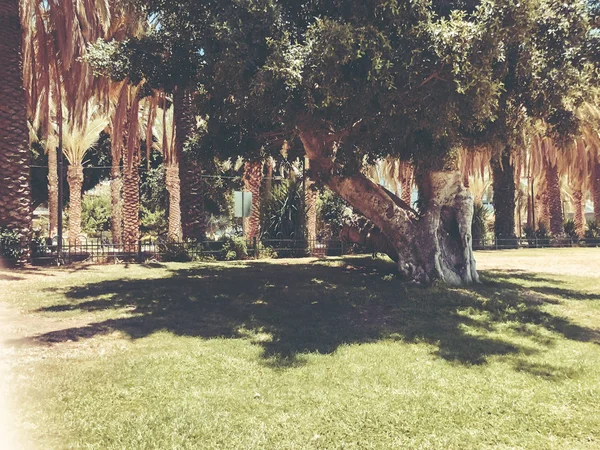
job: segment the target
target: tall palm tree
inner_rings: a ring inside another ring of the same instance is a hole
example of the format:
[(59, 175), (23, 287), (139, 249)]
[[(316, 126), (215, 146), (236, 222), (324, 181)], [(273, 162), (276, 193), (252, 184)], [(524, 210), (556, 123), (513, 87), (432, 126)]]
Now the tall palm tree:
[(70, 192), (69, 211), (69, 245), (76, 245), (81, 231), (81, 203), (83, 180), (83, 161), (88, 150), (95, 146), (99, 139), (101, 132), (108, 126), (108, 119), (100, 114), (95, 110), (90, 115), (89, 120), (81, 124), (77, 124), (73, 121), (69, 121), (65, 129), (63, 137), (63, 151), (69, 163), (67, 174)]
[(140, 113), (138, 89), (130, 89), (126, 134), (127, 138), (127, 145), (123, 155), (123, 232), (122, 239), (125, 252), (135, 252), (140, 238), (140, 182), (139, 167), (141, 155), (140, 154)]
[(163, 93), (163, 107), (158, 109), (157, 113), (154, 120), (154, 135), (157, 139), (153, 146), (160, 151), (163, 155), (165, 170), (166, 187), (169, 195), (168, 239), (179, 242), (182, 238), (180, 199), (179, 163), (175, 149), (175, 131), (173, 121), (173, 107), (165, 109), (165, 99)]
[[(308, 240), (314, 242), (317, 238), (317, 205), (319, 196), (319, 192), (316, 187), (315, 182), (307, 176), (304, 181), (305, 185), (305, 197), (304, 201), (305, 205), (306, 223), (306, 236)], [(305, 158), (305, 176), (310, 167), (310, 162), (308, 158)]]
[(584, 203), (584, 194), (587, 192), (591, 178), (590, 167), (590, 157), (586, 143), (583, 137), (579, 137), (575, 141), (568, 158), (561, 159), (562, 171), (565, 173), (568, 191), (570, 194), (574, 212), (574, 218), (575, 230), (579, 237), (583, 237), (585, 230)]
[[(31, 235), (32, 217), (32, 209), (30, 179), (30, 150), (28, 144), (28, 131), (25, 93), (23, 89), (21, 66), (21, 51), (22, 37), (19, 10), (19, 2), (15, 0), (1, 0), (0, 5), (0, 81), (0, 170), (0, 226), (14, 230), (24, 239), (29, 239)], [(27, 252), (22, 258), (27, 259)]]
[(243, 182), (244, 180), (244, 190), (252, 193), (252, 203), (250, 216), (243, 219), (244, 221), (244, 234), (246, 239), (250, 240), (258, 237), (260, 229), (261, 209), (261, 201), (260, 194), (263, 175), (263, 161), (246, 161), (244, 167)]

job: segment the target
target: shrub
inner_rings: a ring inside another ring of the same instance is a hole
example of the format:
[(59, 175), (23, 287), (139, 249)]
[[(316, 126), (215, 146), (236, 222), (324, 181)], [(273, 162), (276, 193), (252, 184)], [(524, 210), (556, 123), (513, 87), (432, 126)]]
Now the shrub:
[(570, 219), (565, 222), (564, 227), (564, 231), (566, 236), (576, 242), (579, 241), (579, 237), (577, 233), (575, 223), (573, 219)]
[(234, 260), (240, 260), (248, 258), (248, 253), (247, 244), (245, 238), (237, 236), (232, 236), (230, 237), (226, 237), (222, 248), (222, 252), (224, 259), (229, 261)]
[(197, 252), (195, 252), (197, 244), (193, 242), (180, 242), (166, 241), (158, 245), (159, 252), (161, 253), (161, 259), (166, 262), (189, 262), (195, 260)]
[(19, 235), (15, 231), (0, 228), (0, 256), (13, 260), (17, 260), (23, 250), (20, 248), (20, 244)]
[(596, 245), (600, 244), (600, 222), (588, 221), (587, 228), (584, 234), (584, 239), (585, 237), (586, 244), (591, 244)]
[(472, 239), (474, 246), (479, 247), (485, 246), (485, 242), (487, 234), (488, 228), (487, 224), (490, 214), (489, 210), (481, 203), (474, 204), (474, 211), (472, 225)]

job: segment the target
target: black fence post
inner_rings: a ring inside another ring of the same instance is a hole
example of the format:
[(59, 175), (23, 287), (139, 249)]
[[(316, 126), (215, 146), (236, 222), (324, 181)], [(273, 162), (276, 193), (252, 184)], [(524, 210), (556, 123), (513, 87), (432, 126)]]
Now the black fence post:
[(140, 238), (138, 241), (138, 262), (141, 263), (142, 261), (142, 241)]

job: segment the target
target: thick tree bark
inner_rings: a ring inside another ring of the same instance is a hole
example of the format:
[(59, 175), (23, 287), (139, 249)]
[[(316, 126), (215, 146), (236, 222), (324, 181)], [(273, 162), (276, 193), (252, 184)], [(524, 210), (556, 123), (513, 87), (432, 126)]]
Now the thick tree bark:
[(191, 107), (191, 97), (189, 93), (178, 87), (173, 91), (174, 119), (176, 132), (175, 145), (176, 158), (179, 162), (180, 193), (181, 195), (180, 202), (183, 237), (200, 241), (205, 239), (207, 223), (205, 211), (204, 194), (202, 183), (202, 165), (194, 158), (187, 157), (184, 151), (184, 147), (194, 127), (193, 123), (194, 119)]
[(182, 238), (181, 215), (180, 204), (180, 191), (179, 166), (177, 163), (173, 163), (166, 166), (166, 188), (169, 194), (169, 206), (168, 229), (168, 239), (174, 241), (180, 241)]
[(513, 164), (511, 160), (510, 149), (506, 148), (499, 157), (494, 157), (491, 162), (493, 181), (495, 220), (494, 229), (496, 239), (503, 240), (502, 244), (510, 245), (510, 240), (515, 240), (515, 191), (514, 168)]
[(140, 207), (139, 184), (140, 179), (138, 167), (139, 163), (139, 148), (133, 153), (133, 159), (130, 164), (127, 152), (124, 153), (123, 195), (123, 235), (122, 239), (124, 247), (124, 251), (133, 253), (137, 251), (137, 245), (140, 238)]
[(70, 192), (69, 209), (69, 245), (73, 246), (81, 244), (79, 237), (81, 233), (82, 207), (82, 189), (84, 176), (83, 175), (83, 168), (81, 163), (71, 164), (68, 168), (67, 177)]
[[(594, 220), (598, 223), (600, 223), (600, 165), (599, 156), (596, 152), (596, 157), (593, 162), (592, 185), (592, 194), (594, 209)], [(595, 151), (598, 152), (598, 150)]]
[(553, 236), (558, 237), (564, 235), (564, 221), (558, 171), (558, 168), (556, 164), (545, 163), (545, 171), (547, 186), (547, 195), (550, 217), (550, 230)]
[(111, 202), (111, 232), (113, 244), (121, 244), (122, 240), (123, 221), (122, 204), (122, 193), (123, 183), (120, 165), (118, 160), (115, 163), (115, 157), (113, 154), (113, 164), (111, 167), (110, 180)]
[(397, 253), (397, 266), (401, 274), (408, 279), (423, 282), (428, 282), (437, 279), (452, 285), (470, 284), (479, 280), (473, 255), (471, 237), (471, 225), (473, 214), (473, 197), (463, 186), (459, 171), (440, 171), (425, 173), (421, 177), (424, 196), (422, 215), (417, 218), (399, 198), (359, 173), (348, 177), (334, 176), (333, 163), (333, 150), (339, 136), (332, 136), (324, 132), (315, 131), (307, 126), (301, 126), (299, 132), (307, 155), (310, 159), (312, 172), (325, 184), (363, 214), (368, 219), (387, 237)]
[(258, 237), (260, 229), (261, 206), (260, 189), (262, 182), (262, 168), (263, 164), (260, 160), (255, 162), (246, 162), (244, 166), (244, 174), (243, 178), (244, 184), (244, 190), (252, 193), (252, 202), (250, 216), (243, 219), (244, 221), (244, 232), (246, 240), (250, 240)]
[(576, 189), (573, 193), (574, 213), (574, 217), (575, 231), (579, 237), (583, 237), (585, 230), (584, 206), (583, 199), (583, 194), (581, 189)]
[[(26, 109), (26, 98), (22, 83), (21, 54), (22, 34), (19, 13), (19, 2), (15, 0), (6, 0), (0, 3), (0, 77), (1, 81), (0, 86), (0, 226), (16, 231), (22, 240), (27, 241), (31, 238), (32, 219), (33, 218), (30, 181), (30, 155)], [(29, 256), (28, 245), (19, 262), (25, 262)]]
[(58, 173), (57, 150), (56, 148), (48, 148), (48, 199), (49, 221), (49, 226), (50, 228), (49, 233), (50, 237), (56, 236), (58, 232)]

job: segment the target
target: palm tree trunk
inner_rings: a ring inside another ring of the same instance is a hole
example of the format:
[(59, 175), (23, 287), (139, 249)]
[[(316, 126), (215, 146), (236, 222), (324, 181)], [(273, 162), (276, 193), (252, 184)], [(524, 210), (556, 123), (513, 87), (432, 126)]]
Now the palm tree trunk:
[[(32, 206), (30, 180), (30, 151), (28, 143), (28, 134), (25, 91), (24, 93), (21, 66), (21, 54), (22, 36), (19, 13), (19, 2), (15, 0), (5, 0), (0, 3), (0, 79), (2, 83), (0, 91), (0, 227), (5, 227), (16, 231), (22, 239), (27, 241), (31, 238), (32, 218)], [(27, 247), (21, 258), (21, 262), (26, 261), (30, 255)]]
[(600, 162), (598, 159), (600, 155), (596, 154), (596, 158), (594, 158), (593, 165), (593, 170), (592, 177), (593, 175), (592, 186), (592, 193), (594, 208), (594, 220), (598, 223), (600, 223)]
[(176, 163), (167, 165), (166, 170), (166, 188), (169, 194), (169, 208), (168, 231), (168, 238), (173, 241), (180, 241), (182, 238), (181, 215), (180, 204), (180, 192), (179, 165)]
[(307, 238), (314, 245), (317, 238), (317, 213), (318, 193), (314, 181), (308, 179), (306, 180), (305, 205), (307, 220)]
[(137, 245), (140, 238), (140, 221), (139, 217), (140, 207), (139, 182), (140, 180), (138, 168), (139, 162), (139, 148), (133, 153), (133, 159), (130, 165), (128, 152), (124, 152), (123, 198), (123, 237), (124, 251), (133, 253), (137, 251)]
[[(494, 157), (491, 161), (491, 165), (493, 177), (494, 202), (495, 216), (495, 235), (497, 239), (515, 239), (515, 191), (514, 168), (513, 164), (511, 160), (510, 149), (506, 148), (503, 152), (500, 157)], [(508, 244), (508, 242), (503, 242), (503, 244)]]
[(561, 195), (560, 194), (560, 183), (558, 173), (558, 168), (556, 164), (545, 163), (545, 171), (547, 186), (547, 197), (550, 216), (550, 232), (556, 237), (564, 234), (564, 224)]
[(81, 232), (82, 206), (83, 167), (80, 162), (68, 166), (67, 178), (69, 185), (70, 194), (69, 209), (69, 245), (74, 246), (80, 243), (78, 239)]
[(260, 189), (262, 182), (262, 170), (263, 164), (260, 160), (256, 162), (246, 162), (244, 168), (244, 190), (252, 193), (252, 203), (250, 216), (243, 219), (244, 221), (244, 232), (246, 240), (250, 240), (258, 237), (260, 229), (260, 217), (261, 213), (260, 209), (261, 205), (260, 193)]
[(585, 229), (584, 206), (582, 189), (578, 188), (573, 193), (574, 213), (574, 217), (575, 231), (579, 237), (583, 237)]
[(123, 183), (120, 165), (118, 160), (116, 163), (113, 154), (113, 162), (111, 168), (110, 179), (111, 201), (111, 232), (113, 244), (120, 244), (122, 241), (122, 232), (123, 228), (122, 193)]
[(199, 161), (183, 153), (184, 146), (193, 129), (193, 116), (191, 108), (191, 95), (183, 89), (177, 87), (173, 93), (174, 120), (176, 133), (175, 144), (176, 158), (179, 162), (180, 193), (181, 197), (180, 202), (183, 237), (194, 239), (198, 241), (205, 240), (207, 224), (205, 209), (202, 175), (202, 167)]
[(48, 204), (49, 214), (50, 238), (56, 235), (58, 231), (58, 173), (57, 152), (57, 148), (48, 148), (48, 166), (49, 170), (48, 175)]

